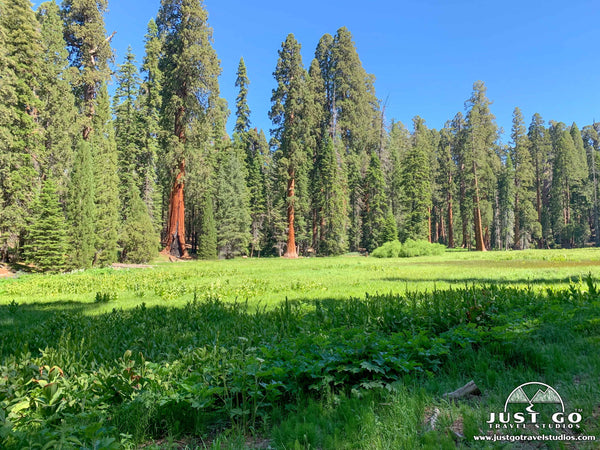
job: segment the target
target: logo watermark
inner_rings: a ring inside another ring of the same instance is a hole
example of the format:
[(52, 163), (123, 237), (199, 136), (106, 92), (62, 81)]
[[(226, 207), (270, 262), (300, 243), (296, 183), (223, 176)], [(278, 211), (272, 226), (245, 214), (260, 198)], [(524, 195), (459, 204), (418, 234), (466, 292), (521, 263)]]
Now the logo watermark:
[[(480, 436), (474, 436), (474, 440), (499, 441), (593, 441), (596, 437), (578, 435), (583, 417), (581, 410), (567, 410), (561, 396), (552, 386), (539, 382), (528, 382), (516, 387), (508, 396), (505, 402), (503, 411), (491, 411), (486, 424), (489, 431), (496, 434)], [(563, 434), (543, 435), (537, 434), (543, 430), (554, 430)], [(524, 434), (502, 434), (509, 430), (517, 430)]]

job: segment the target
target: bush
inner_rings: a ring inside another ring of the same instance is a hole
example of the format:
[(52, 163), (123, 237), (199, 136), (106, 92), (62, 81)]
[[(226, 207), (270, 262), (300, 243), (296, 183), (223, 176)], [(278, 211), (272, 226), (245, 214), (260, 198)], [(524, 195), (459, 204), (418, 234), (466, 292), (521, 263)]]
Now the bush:
[(399, 256), (402, 249), (402, 244), (397, 240), (392, 240), (394, 241), (387, 242), (381, 246), (375, 249), (371, 254), (371, 256), (379, 258), (394, 258)]
[(437, 255), (444, 253), (446, 248), (443, 244), (432, 243), (422, 240), (416, 241), (408, 238), (403, 245), (397, 240), (388, 242), (379, 247), (372, 252), (371, 255), (378, 258), (411, 257), (418, 256)]

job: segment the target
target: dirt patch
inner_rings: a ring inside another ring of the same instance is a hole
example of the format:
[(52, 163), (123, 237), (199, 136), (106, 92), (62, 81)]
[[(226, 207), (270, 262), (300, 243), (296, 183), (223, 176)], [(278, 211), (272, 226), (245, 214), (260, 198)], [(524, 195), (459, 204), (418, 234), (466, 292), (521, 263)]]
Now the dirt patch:
[(17, 274), (6, 267), (2, 265), (0, 265), (0, 279), (7, 278), (14, 278), (16, 275)]

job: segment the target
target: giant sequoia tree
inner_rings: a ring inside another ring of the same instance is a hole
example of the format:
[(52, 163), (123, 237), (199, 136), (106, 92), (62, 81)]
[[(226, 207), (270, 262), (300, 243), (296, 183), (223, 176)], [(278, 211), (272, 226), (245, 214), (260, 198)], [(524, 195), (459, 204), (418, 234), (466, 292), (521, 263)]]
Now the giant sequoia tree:
[(279, 52), (279, 58), (274, 76), (278, 84), (277, 88), (273, 90), (272, 105), (269, 115), (275, 127), (272, 131), (279, 144), (279, 154), (278, 163), (284, 169), (287, 182), (286, 202), (288, 231), (287, 236), (287, 248), (284, 256), (290, 258), (298, 257), (296, 246), (296, 216), (299, 200), (304, 203), (306, 199), (298, 195), (298, 191), (302, 191), (305, 186), (297, 185), (297, 181), (306, 176), (307, 155), (303, 140), (305, 136), (304, 97), (306, 93), (306, 72), (303, 66), (300, 51), (300, 45), (292, 34), (288, 35)]
[(169, 131), (170, 135), (165, 141), (166, 152), (173, 181), (169, 198), (168, 219), (166, 226), (166, 241), (165, 250), (175, 256), (187, 256), (185, 222), (184, 188), (187, 156), (192, 149), (187, 144), (188, 133), (194, 123), (206, 121), (210, 109), (216, 107), (219, 93), (218, 78), (221, 71), (217, 56), (212, 46), (212, 30), (207, 23), (207, 13), (200, 0), (162, 0), (157, 19), (158, 32), (163, 44), (162, 55), (159, 66), (163, 78), (162, 91), (162, 113), (163, 127)]

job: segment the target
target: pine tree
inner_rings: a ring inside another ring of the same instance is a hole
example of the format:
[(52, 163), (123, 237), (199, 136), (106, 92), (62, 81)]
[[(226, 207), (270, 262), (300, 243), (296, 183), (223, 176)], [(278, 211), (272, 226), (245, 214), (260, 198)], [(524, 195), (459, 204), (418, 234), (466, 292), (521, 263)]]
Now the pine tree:
[(71, 64), (78, 69), (78, 76), (73, 80), (75, 92), (83, 116), (82, 133), (83, 139), (88, 140), (93, 129), (93, 121), (96, 114), (96, 97), (104, 83), (110, 79), (110, 71), (109, 64), (113, 58), (113, 54), (110, 44), (112, 35), (107, 38), (103, 16), (108, 6), (108, 0), (64, 0), (62, 4), (62, 12), (65, 22), (65, 40), (69, 49)]
[(187, 142), (190, 127), (194, 122), (194, 127), (206, 126), (210, 119), (210, 110), (220, 108), (218, 78), (221, 71), (219, 61), (212, 46), (212, 31), (207, 22), (207, 13), (200, 0), (162, 0), (157, 19), (159, 34), (162, 41), (162, 57), (159, 63), (159, 68), (162, 73), (162, 127), (174, 133), (164, 142), (167, 152), (166, 159), (169, 163), (173, 182), (169, 198), (169, 209), (167, 225), (165, 250), (176, 256), (187, 256), (185, 225), (186, 217), (185, 213), (184, 186), (186, 171), (186, 163), (191, 149)]
[(392, 122), (388, 136), (387, 150), (389, 163), (387, 168), (384, 172), (386, 176), (387, 196), (390, 202), (391, 209), (395, 218), (397, 228), (403, 223), (402, 182), (402, 162), (411, 145), (411, 135), (401, 122)]
[(546, 247), (550, 236), (549, 199), (548, 194), (550, 190), (551, 169), (549, 161), (550, 157), (550, 143), (549, 136), (541, 116), (537, 112), (533, 117), (528, 132), (528, 136), (530, 143), (531, 158), (534, 170), (534, 187), (536, 195), (535, 205), (537, 213), (537, 220), (541, 225), (541, 236), (538, 236), (538, 248)]
[(307, 155), (303, 140), (306, 136), (306, 123), (303, 114), (304, 107), (303, 100), (306, 94), (306, 73), (303, 67), (300, 52), (300, 45), (291, 33), (283, 43), (279, 53), (279, 58), (274, 75), (278, 85), (273, 91), (271, 100), (272, 106), (269, 115), (275, 127), (272, 132), (279, 145), (277, 164), (282, 168), (282, 177), (287, 185), (286, 198), (288, 235), (287, 240), (287, 247), (284, 256), (288, 258), (297, 258), (296, 237), (297, 228), (302, 231), (303, 227), (301, 221), (307, 209), (306, 181), (307, 173)]
[(361, 222), (363, 215), (364, 182), (363, 177), (370, 162), (370, 153), (379, 149), (380, 139), (380, 119), (379, 106), (374, 87), (374, 77), (366, 73), (359, 58), (351, 34), (347, 28), (343, 27), (337, 31), (332, 44), (325, 70), (321, 69), (325, 80), (326, 92), (331, 91), (331, 116), (335, 148), (339, 138), (347, 155), (346, 161), (349, 190), (350, 229), (349, 231), (351, 248), (355, 250), (366, 239), (360, 234), (365, 227)]
[(552, 219), (552, 229), (555, 243), (565, 247), (571, 247), (575, 244), (576, 224), (574, 213), (575, 200), (578, 191), (582, 186), (584, 180), (587, 176), (587, 160), (584, 164), (570, 132), (562, 122), (552, 122), (550, 132), (552, 144), (553, 162), (553, 169), (550, 210)]
[(514, 199), (513, 203), (514, 217), (514, 235), (513, 249), (524, 249), (524, 243), (528, 241), (530, 237), (535, 238), (541, 237), (541, 225), (537, 222), (535, 210), (532, 201), (532, 192), (534, 180), (534, 169), (531, 161), (530, 142), (525, 129), (522, 113), (519, 108), (515, 108), (513, 115), (513, 123), (511, 137), (513, 145), (510, 149), (509, 155), (514, 173)]
[(2, 100), (0, 104), (0, 255), (3, 261), (7, 260), (10, 253), (17, 254), (19, 243), (26, 229), (26, 222), (39, 185), (35, 159), (43, 150), (40, 137), (42, 133), (37, 120), (41, 103), (37, 95), (41, 70), (40, 65), (42, 52), (41, 39), (38, 23), (28, 0), (5, 0), (0, 5), (0, 93)]
[(159, 239), (151, 219), (146, 205), (140, 197), (137, 186), (130, 182), (129, 185), (130, 198), (125, 210), (125, 217), (119, 242), (121, 249), (121, 260), (126, 262), (137, 263), (145, 263), (151, 260), (158, 252)]
[(379, 159), (376, 153), (372, 152), (370, 158), (370, 162), (365, 177), (365, 182), (363, 203), (364, 205), (362, 222), (363, 226), (362, 235), (363, 237), (362, 246), (369, 252), (380, 246), (384, 243), (384, 239), (389, 236), (389, 232), (386, 232), (386, 219), (388, 216), (387, 200), (385, 196), (385, 183)]
[(96, 213), (95, 230), (96, 244), (95, 242), (96, 253), (94, 257), (94, 265), (107, 266), (117, 261), (117, 249), (120, 203), (119, 198), (118, 155), (115, 140), (113, 123), (110, 111), (110, 102), (106, 85), (102, 85), (98, 96), (96, 113), (92, 124), (94, 131), (89, 139), (93, 151)]
[(95, 252), (95, 225), (96, 217), (94, 175), (94, 165), (88, 142), (81, 139), (77, 147), (68, 190), (67, 213), (69, 252), (70, 257), (68, 265), (73, 268), (87, 268), (91, 266)]
[(402, 240), (410, 239), (417, 240), (429, 239), (429, 213), (431, 205), (431, 180), (430, 157), (432, 150), (424, 120), (417, 116), (413, 119), (414, 127), (413, 142), (403, 159), (402, 170), (402, 200), (404, 220), (401, 232)]
[(472, 95), (466, 104), (468, 111), (466, 122), (465, 150), (466, 158), (465, 170), (468, 172), (471, 182), (467, 184), (467, 190), (473, 201), (473, 219), (476, 250), (481, 251), (486, 251), (486, 239), (491, 221), (492, 202), (495, 196), (496, 176), (500, 169), (500, 162), (495, 150), (497, 138), (497, 128), (494, 117), (491, 113), (489, 108), (490, 102), (486, 96), (486, 87), (482, 81), (474, 82)]
[(141, 115), (143, 134), (141, 138), (140, 161), (142, 183), (142, 197), (157, 230), (161, 229), (165, 218), (165, 210), (158, 185), (162, 186), (164, 193), (169, 189), (168, 183), (167, 168), (156, 166), (160, 149), (159, 144), (159, 138), (162, 133), (160, 122), (162, 79), (162, 74), (159, 68), (159, 62), (162, 50), (162, 43), (158, 35), (158, 29), (155, 21), (151, 19), (148, 25), (148, 30), (145, 36), (145, 56), (142, 67), (145, 78), (140, 87), (138, 102)]
[(249, 210), (249, 200), (247, 187), (245, 183), (246, 172), (242, 155), (234, 148), (230, 146), (221, 156), (217, 177), (216, 196), (216, 215), (218, 245), (221, 254), (224, 254), (227, 259), (245, 253), (251, 237), (249, 230), (251, 220)]
[(197, 254), (200, 259), (217, 259), (217, 231), (214, 217), (212, 199), (206, 194), (202, 207), (202, 213), (199, 237), (198, 250)]
[(250, 110), (247, 103), (248, 88), (247, 87), (250, 82), (248, 78), (245, 64), (243, 58), (240, 58), (235, 86), (239, 88), (239, 92), (236, 101), (236, 123), (234, 128), (234, 132), (241, 136), (245, 133), (247, 133), (250, 127)]
[(25, 258), (36, 266), (40, 271), (60, 271), (65, 267), (66, 243), (63, 212), (58, 200), (55, 184), (51, 179), (45, 179), (42, 185), (42, 190), (36, 203), (34, 210), (33, 222), (29, 228), (24, 250)]
[(123, 209), (130, 202), (130, 198), (133, 194), (130, 188), (134, 187), (142, 192), (145, 182), (143, 176), (146, 169), (142, 160), (142, 149), (144, 132), (143, 128), (144, 124), (137, 106), (137, 97), (139, 90), (140, 81), (134, 55), (129, 47), (123, 64), (119, 65), (116, 77), (117, 86), (113, 100), (113, 106), (115, 142), (118, 153), (119, 168), (118, 170), (121, 188), (120, 195)]
[(59, 198), (65, 198), (68, 182), (68, 175), (73, 159), (74, 154), (73, 149), (78, 131), (77, 126), (77, 111), (75, 105), (75, 99), (71, 91), (70, 83), (72, 76), (68, 66), (68, 54), (63, 36), (64, 32), (63, 22), (60, 17), (60, 10), (57, 3), (53, 0), (41, 4), (37, 11), (37, 18), (41, 25), (41, 40), (43, 52), (41, 63), (40, 85), (37, 90), (41, 103), (38, 122), (43, 129), (42, 139), (44, 150), (42, 159), (42, 169), (45, 173), (49, 173), (56, 182)]
[(319, 229), (319, 253), (323, 255), (340, 255), (348, 250), (347, 220), (348, 208), (347, 190), (348, 185), (345, 171), (342, 164), (342, 157), (340, 151), (334, 147), (333, 141), (327, 136), (322, 144), (324, 147), (319, 165), (320, 169), (319, 174), (321, 181), (320, 186), (322, 190), (320, 203), (321, 207)]
[(249, 202), (249, 211), (251, 220), (250, 231), (251, 236), (250, 245), (250, 256), (254, 256), (255, 252), (259, 253), (264, 248), (265, 240), (266, 193), (265, 185), (266, 181), (266, 157), (269, 152), (268, 145), (263, 131), (257, 134), (256, 130), (250, 130), (247, 135), (246, 152), (246, 156), (245, 160), (247, 169), (247, 176), (246, 183), (248, 188)]
[[(440, 137), (438, 153), (439, 157), (439, 169), (437, 175), (438, 182), (437, 183), (440, 188), (440, 210), (445, 212), (441, 220), (441, 229), (439, 242), (446, 244), (448, 248), (454, 248), (455, 244), (454, 223), (454, 214), (453, 210), (454, 206), (455, 191), (456, 167), (453, 157), (455, 140), (452, 130), (452, 125), (449, 120), (440, 132)], [(443, 221), (444, 216), (446, 220), (445, 227)]]

